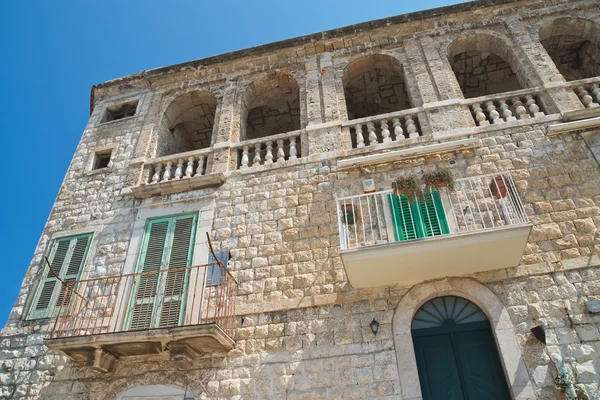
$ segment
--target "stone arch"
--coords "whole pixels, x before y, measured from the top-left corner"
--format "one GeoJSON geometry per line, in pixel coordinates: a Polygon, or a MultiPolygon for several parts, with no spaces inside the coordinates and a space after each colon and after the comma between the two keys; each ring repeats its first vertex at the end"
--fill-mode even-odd
{"type": "Polygon", "coordinates": [[[471,32],[457,38],[451,42],[447,49],[447,57],[465,98],[477,97],[527,88],[529,84],[524,69],[519,63],[518,58],[507,39],[491,32],[471,32]]]}
{"type": "Polygon", "coordinates": [[[116,400],[137,400],[154,399],[159,400],[164,399],[169,400],[177,398],[178,399],[195,399],[195,397],[188,391],[177,386],[169,385],[146,385],[144,386],[136,386],[120,394],[116,398],[116,400]]]}
{"type": "Polygon", "coordinates": [[[505,307],[498,297],[489,289],[480,283],[470,278],[449,278],[441,280],[427,282],[413,286],[399,302],[393,317],[393,333],[399,371],[401,389],[403,398],[422,398],[411,330],[412,319],[419,308],[428,301],[436,297],[452,295],[462,297],[476,304],[486,315],[491,325],[512,395],[516,399],[525,399],[535,397],[532,385],[518,344],[514,326],[505,307]]]}
{"type": "Polygon", "coordinates": [[[411,108],[411,104],[407,90],[403,67],[400,61],[393,56],[382,54],[371,54],[357,57],[350,61],[343,70],[343,86],[347,113],[350,120],[365,117],[393,112],[411,108]]]}
{"type": "Polygon", "coordinates": [[[293,131],[301,129],[300,96],[298,81],[288,72],[279,71],[264,75],[254,80],[246,89],[243,96],[241,107],[241,140],[249,140],[293,131]]]}
{"type": "Polygon", "coordinates": [[[169,103],[163,115],[159,129],[157,145],[157,157],[197,150],[210,147],[212,143],[213,133],[217,111],[217,99],[211,91],[194,91],[179,96],[169,103]]]}
{"type": "Polygon", "coordinates": [[[543,24],[539,31],[539,39],[559,71],[567,81],[582,79],[600,76],[600,24],[586,18],[557,18],[543,24]]]}

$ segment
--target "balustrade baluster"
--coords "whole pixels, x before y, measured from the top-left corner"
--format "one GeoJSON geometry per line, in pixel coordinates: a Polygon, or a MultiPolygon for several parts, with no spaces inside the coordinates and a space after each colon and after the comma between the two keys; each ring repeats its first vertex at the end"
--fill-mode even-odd
{"type": "Polygon", "coordinates": [[[520,119],[525,119],[530,117],[520,98],[520,96],[516,96],[511,99],[513,107],[514,108],[517,119],[522,120],[520,119]]]}
{"type": "Polygon", "coordinates": [[[266,144],[266,148],[265,163],[263,164],[268,165],[274,164],[273,163],[273,142],[271,141],[267,141],[266,144]]]}
{"type": "Polygon", "coordinates": [[[399,118],[393,118],[392,120],[393,124],[395,140],[397,141],[400,140],[404,140],[405,138],[400,120],[399,118]]]}
{"type": "Polygon", "coordinates": [[[154,165],[154,173],[152,177],[152,183],[156,183],[160,182],[161,175],[162,165],[161,163],[158,163],[154,165]]]}
{"type": "Polygon", "coordinates": [[[167,161],[166,164],[165,170],[163,176],[162,181],[167,181],[171,180],[172,172],[172,168],[173,162],[171,161],[167,161]]]}
{"type": "Polygon", "coordinates": [[[417,129],[412,116],[410,115],[405,117],[405,126],[410,138],[418,138],[419,136],[417,129]]]}
{"type": "Polygon", "coordinates": [[[390,143],[391,141],[389,128],[388,130],[387,120],[386,119],[382,119],[380,123],[382,139],[383,144],[384,143],[390,143]]]}
{"type": "Polygon", "coordinates": [[[490,124],[490,123],[487,119],[486,115],[483,113],[483,109],[481,107],[480,103],[474,103],[472,106],[472,110],[475,117],[476,122],[478,126],[486,126],[490,124]]]}
{"type": "Polygon", "coordinates": [[[247,146],[243,146],[241,161],[241,165],[240,168],[247,168],[249,165],[249,146],[245,145],[247,146]]]}
{"type": "Polygon", "coordinates": [[[296,159],[297,157],[296,137],[291,137],[289,140],[290,149],[289,150],[289,159],[296,159]]]}
{"type": "Polygon", "coordinates": [[[362,125],[360,124],[356,124],[355,127],[355,132],[356,138],[357,148],[361,148],[365,147],[364,139],[362,129],[362,125]]]}
{"type": "Polygon", "coordinates": [[[205,156],[203,155],[199,157],[198,162],[198,167],[197,167],[195,176],[202,176],[204,173],[205,156]]]}
{"type": "Polygon", "coordinates": [[[536,101],[533,95],[526,95],[525,97],[526,101],[526,105],[532,117],[538,117],[546,115],[544,113],[540,111],[540,107],[536,104],[536,101]]]}
{"type": "Polygon", "coordinates": [[[373,122],[367,122],[367,130],[368,132],[369,144],[367,145],[372,146],[378,144],[378,139],[375,130],[375,126],[373,122]]]}
{"type": "Polygon", "coordinates": [[[282,139],[278,139],[277,142],[277,162],[279,162],[280,163],[285,161],[285,155],[284,144],[284,140],[282,139]]]}
{"type": "Polygon", "coordinates": [[[591,94],[595,103],[600,103],[600,88],[598,84],[595,83],[591,85],[591,94]]]}
{"type": "Polygon", "coordinates": [[[252,166],[257,166],[261,164],[262,160],[261,153],[261,149],[262,145],[261,143],[257,143],[256,145],[255,143],[255,150],[254,157],[252,162],[252,166]]]}
{"type": "Polygon", "coordinates": [[[496,124],[504,122],[504,120],[500,118],[500,115],[496,109],[494,102],[490,100],[486,102],[486,109],[487,111],[492,124],[496,124]]]}
{"type": "Polygon", "coordinates": [[[188,160],[187,165],[185,171],[185,177],[188,178],[192,176],[194,171],[194,164],[195,158],[193,157],[188,157],[188,160]]]}
{"type": "Polygon", "coordinates": [[[583,87],[581,86],[576,89],[577,92],[576,92],[582,103],[586,108],[590,108],[593,107],[593,99],[590,95],[589,92],[583,87]]]}
{"type": "Polygon", "coordinates": [[[184,161],[183,159],[179,159],[177,164],[174,176],[174,179],[178,180],[179,178],[180,180],[183,175],[183,167],[184,161]]]}
{"type": "Polygon", "coordinates": [[[506,122],[511,121],[515,121],[516,119],[513,115],[511,110],[510,110],[509,106],[506,102],[506,100],[499,100],[500,108],[502,112],[502,117],[506,122]]]}

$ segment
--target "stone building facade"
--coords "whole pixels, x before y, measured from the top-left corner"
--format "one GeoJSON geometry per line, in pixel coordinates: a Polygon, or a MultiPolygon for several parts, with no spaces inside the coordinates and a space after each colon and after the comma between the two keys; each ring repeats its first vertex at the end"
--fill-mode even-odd
{"type": "Polygon", "coordinates": [[[365,23],[127,76],[93,87],[90,117],[47,222],[7,324],[0,336],[0,398],[13,399],[400,399],[441,398],[441,389],[458,397],[481,398],[480,389],[494,398],[537,399],[600,399],[600,53],[600,6],[596,0],[482,0],[365,23]],[[454,188],[425,189],[425,201],[396,195],[389,190],[398,178],[420,177],[447,168],[457,178],[454,188]],[[473,368],[494,373],[484,384],[473,381],[473,368]],[[150,283],[163,288],[148,295],[139,287],[150,283]],[[206,234],[226,270],[212,259],[206,234]],[[420,228],[407,229],[407,221],[423,218],[420,228]],[[462,310],[473,310],[464,324],[459,317],[462,310]],[[449,348],[458,359],[441,361],[449,348]],[[444,337],[454,338],[447,348],[440,344],[444,337]],[[441,383],[451,371],[450,386],[441,383]],[[475,333],[465,326],[485,327],[475,333]]]}

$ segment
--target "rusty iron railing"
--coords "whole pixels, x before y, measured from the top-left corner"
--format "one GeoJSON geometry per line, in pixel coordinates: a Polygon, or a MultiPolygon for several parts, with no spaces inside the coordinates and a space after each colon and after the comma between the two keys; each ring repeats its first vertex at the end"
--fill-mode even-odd
{"type": "Polygon", "coordinates": [[[67,282],[63,287],[53,313],[53,317],[47,333],[47,338],[57,338],[86,336],[122,332],[200,325],[215,323],[228,334],[233,337],[237,283],[226,267],[215,264],[169,269],[67,282]]]}

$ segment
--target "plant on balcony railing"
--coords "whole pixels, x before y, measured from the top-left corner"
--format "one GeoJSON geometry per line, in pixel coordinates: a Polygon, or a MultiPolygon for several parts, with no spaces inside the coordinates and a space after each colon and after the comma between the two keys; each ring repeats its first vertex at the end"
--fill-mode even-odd
{"type": "Polygon", "coordinates": [[[434,172],[426,173],[422,176],[422,180],[425,185],[426,189],[438,188],[447,187],[449,191],[453,191],[455,188],[455,178],[453,173],[449,169],[445,168],[442,168],[434,172]]]}
{"type": "Polygon", "coordinates": [[[528,223],[528,219],[509,171],[502,173],[456,180],[454,187],[426,188],[419,182],[423,194],[421,198],[414,194],[415,179],[404,178],[405,186],[413,192],[388,190],[374,193],[347,197],[338,199],[338,218],[341,249],[343,250],[424,238],[481,231],[528,223]],[[348,209],[353,210],[353,219],[351,224],[347,213],[341,212],[348,209]]]}

